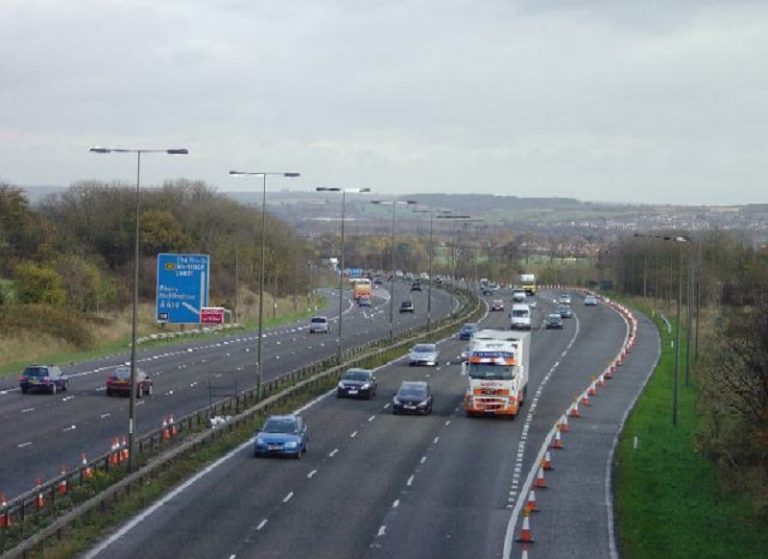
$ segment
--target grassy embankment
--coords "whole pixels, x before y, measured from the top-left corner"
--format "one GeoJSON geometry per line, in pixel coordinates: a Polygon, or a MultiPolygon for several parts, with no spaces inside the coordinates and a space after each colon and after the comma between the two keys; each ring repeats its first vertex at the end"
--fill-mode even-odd
{"type": "Polygon", "coordinates": [[[671,344],[673,337],[657,314],[655,319],[662,338],[662,354],[658,367],[629,417],[617,449],[615,494],[619,536],[622,556],[628,559],[685,558],[764,558],[768,557],[768,530],[755,519],[749,498],[725,493],[721,490],[715,466],[696,449],[698,422],[696,411],[697,390],[694,381],[685,386],[685,333],[681,334],[681,352],[677,427],[672,425],[672,400],[675,359],[675,352],[671,344]],[[638,448],[633,448],[633,438],[638,437],[638,448]]]}
{"type": "MultiPolygon", "coordinates": [[[[41,308],[25,308],[19,305],[14,312],[21,316],[7,315],[0,320],[0,377],[16,376],[28,363],[40,363],[65,364],[82,361],[105,355],[129,352],[131,321],[130,310],[97,319],[79,319],[63,312],[47,311],[41,308]]],[[[278,299],[277,311],[273,312],[273,300],[265,296],[264,328],[269,328],[310,316],[315,310],[306,308],[306,298],[294,307],[294,299],[278,299]]],[[[146,304],[139,307],[138,337],[166,331],[180,331],[180,325],[170,325],[165,329],[154,321],[154,306],[146,304]]],[[[241,324],[244,329],[254,329],[257,324],[257,304],[253,299],[247,304],[241,305],[241,324]]],[[[186,337],[149,342],[139,347],[144,348],[160,344],[180,343],[193,337],[186,337]]],[[[322,307],[326,301],[321,300],[313,303],[322,307]]],[[[220,335],[219,331],[202,335],[220,335]]]]}

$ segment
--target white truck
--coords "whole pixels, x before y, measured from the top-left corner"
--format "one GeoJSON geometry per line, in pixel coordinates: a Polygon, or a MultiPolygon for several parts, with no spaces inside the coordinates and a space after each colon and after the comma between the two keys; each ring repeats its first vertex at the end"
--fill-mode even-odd
{"type": "Polygon", "coordinates": [[[468,349],[469,359],[462,364],[462,373],[467,376],[468,384],[464,398],[464,408],[467,416],[494,415],[508,416],[512,418],[518,414],[527,394],[530,347],[530,333],[520,333],[503,330],[494,330],[486,329],[476,332],[473,336],[468,349]]]}
{"type": "Polygon", "coordinates": [[[531,296],[534,296],[536,292],[536,285],[535,274],[525,273],[519,275],[519,284],[526,293],[531,296]]]}
{"type": "Polygon", "coordinates": [[[514,330],[518,329],[529,330],[531,329],[531,309],[529,305],[524,303],[514,303],[510,313],[510,329],[514,330]]]}

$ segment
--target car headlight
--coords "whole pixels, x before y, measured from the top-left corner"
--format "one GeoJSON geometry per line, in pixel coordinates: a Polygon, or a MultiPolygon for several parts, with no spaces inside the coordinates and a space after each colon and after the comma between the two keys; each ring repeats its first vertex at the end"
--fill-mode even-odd
{"type": "Polygon", "coordinates": [[[257,438],[256,441],[256,446],[263,447],[261,446],[266,446],[266,442],[262,439],[261,438],[257,438]]]}
{"type": "Polygon", "coordinates": [[[339,382],[337,386],[338,388],[343,389],[344,387],[344,386],[343,382],[339,382]]]}
{"type": "Polygon", "coordinates": [[[371,385],[370,383],[365,383],[359,388],[362,390],[366,390],[370,389],[371,385]]]}
{"type": "Polygon", "coordinates": [[[297,448],[298,444],[296,441],[289,441],[284,444],[284,448],[289,449],[293,449],[297,448]]]}
{"type": "Polygon", "coordinates": [[[416,405],[418,406],[416,407],[425,407],[429,401],[425,400],[416,405]]]}
{"type": "Polygon", "coordinates": [[[393,396],[393,403],[399,405],[401,403],[399,399],[395,396],[394,398],[393,396]]]}

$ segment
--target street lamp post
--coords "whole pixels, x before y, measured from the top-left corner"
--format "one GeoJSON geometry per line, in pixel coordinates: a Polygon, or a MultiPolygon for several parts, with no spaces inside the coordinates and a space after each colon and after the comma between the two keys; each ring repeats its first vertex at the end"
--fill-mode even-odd
{"type": "Polygon", "coordinates": [[[415,205],[418,203],[414,200],[399,200],[385,201],[375,200],[370,203],[378,205],[392,205],[391,230],[391,266],[390,289],[389,320],[389,342],[392,343],[393,338],[394,304],[394,291],[395,269],[395,210],[398,205],[415,205]]]}
{"type": "Polygon", "coordinates": [[[370,188],[350,188],[328,187],[317,187],[316,192],[341,192],[342,196],[341,231],[340,261],[339,272],[339,284],[338,286],[339,296],[338,335],[337,352],[337,360],[338,364],[342,364],[342,328],[343,306],[343,281],[344,259],[345,223],[345,207],[346,193],[366,193],[370,192],[370,188]]]}
{"type": "Polygon", "coordinates": [[[302,176],[297,172],[272,172],[250,171],[242,171],[230,170],[228,175],[235,176],[262,176],[262,187],[261,230],[261,270],[259,286],[258,336],[257,341],[256,396],[257,401],[261,399],[262,368],[263,304],[265,268],[266,202],[267,176],[280,176],[288,178],[294,178],[302,176]]]}
{"type": "Polygon", "coordinates": [[[451,219],[453,222],[452,255],[451,272],[451,291],[452,297],[450,313],[450,319],[453,320],[454,316],[454,309],[456,285],[455,271],[456,263],[456,245],[457,241],[456,236],[456,224],[457,220],[471,219],[471,215],[459,215],[452,214],[448,215],[438,215],[437,218],[447,219],[451,219]]]}
{"type": "Polygon", "coordinates": [[[136,407],[136,353],[139,271],[140,214],[140,190],[141,156],[147,153],[163,153],[171,155],[188,155],[188,149],[184,148],[156,149],[100,147],[92,147],[88,150],[93,153],[105,154],[116,153],[126,153],[137,154],[137,167],[135,197],[133,269],[133,284],[131,334],[130,371],[131,383],[129,390],[128,451],[129,455],[128,466],[129,471],[133,471],[135,466],[134,442],[136,407]]]}
{"type": "Polygon", "coordinates": [[[428,273],[429,277],[428,284],[428,295],[427,318],[427,331],[431,333],[431,303],[432,299],[431,294],[431,289],[433,281],[433,253],[434,249],[433,240],[433,221],[435,213],[450,213],[450,210],[437,210],[433,208],[423,210],[419,209],[414,210],[415,213],[430,213],[429,245],[429,253],[428,257],[429,263],[428,265],[429,269],[428,273]]]}

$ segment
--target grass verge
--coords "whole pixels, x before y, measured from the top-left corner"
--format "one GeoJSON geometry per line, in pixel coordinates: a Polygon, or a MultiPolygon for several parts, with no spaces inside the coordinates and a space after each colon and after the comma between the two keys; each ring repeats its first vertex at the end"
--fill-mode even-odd
{"type": "MultiPolygon", "coordinates": [[[[627,421],[618,446],[615,467],[615,497],[617,521],[622,556],[628,559],[653,559],[661,557],[688,558],[719,558],[723,557],[768,558],[768,533],[753,514],[748,498],[722,493],[714,464],[697,451],[695,440],[697,425],[696,405],[697,393],[695,385],[684,386],[685,334],[681,334],[681,363],[679,379],[678,416],[677,426],[672,426],[672,401],[675,361],[675,352],[671,344],[672,338],[658,314],[654,319],[661,334],[662,354],[657,368],[627,421]],[[637,449],[633,448],[634,436],[638,439],[637,449]]],[[[649,317],[650,309],[642,309],[649,317]]]]}

